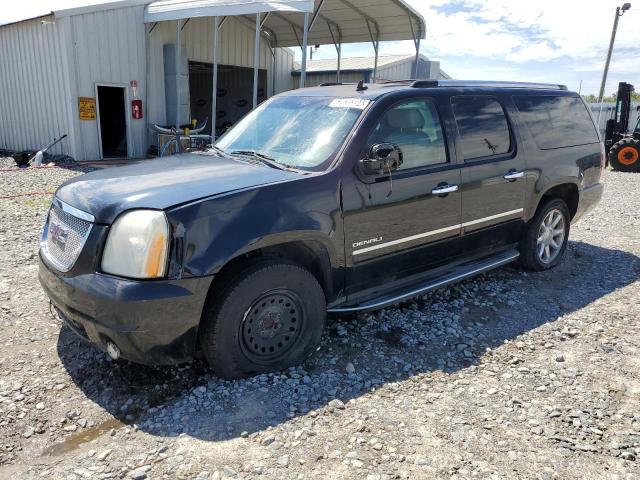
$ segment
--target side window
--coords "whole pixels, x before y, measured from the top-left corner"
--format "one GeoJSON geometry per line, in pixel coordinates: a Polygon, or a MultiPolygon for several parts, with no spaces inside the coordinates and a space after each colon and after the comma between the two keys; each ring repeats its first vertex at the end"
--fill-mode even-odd
{"type": "Polygon", "coordinates": [[[529,95],[525,96],[514,96],[513,98],[521,117],[527,126],[537,146],[542,150],[567,147],[599,142],[598,134],[589,113],[580,98],[572,96],[544,95],[529,95]]]}
{"type": "Polygon", "coordinates": [[[445,163],[448,162],[443,131],[436,107],[432,100],[425,99],[423,100],[415,100],[398,104],[386,112],[376,126],[369,139],[369,146],[382,143],[391,143],[399,146],[403,153],[403,163],[400,167],[400,171],[415,168],[445,163]]]}
{"type": "Polygon", "coordinates": [[[511,140],[509,128],[505,113],[502,106],[495,98],[483,96],[461,96],[452,98],[452,107],[458,129],[461,139],[463,154],[465,161],[483,157],[503,154],[509,152],[511,148],[511,140]]]}

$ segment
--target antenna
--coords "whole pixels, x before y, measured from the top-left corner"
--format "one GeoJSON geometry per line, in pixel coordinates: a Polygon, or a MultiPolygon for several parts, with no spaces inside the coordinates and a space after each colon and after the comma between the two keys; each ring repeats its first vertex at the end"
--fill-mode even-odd
{"type": "Polygon", "coordinates": [[[364,85],[364,80],[360,80],[358,83],[356,90],[356,91],[360,92],[368,90],[368,87],[364,85]]]}

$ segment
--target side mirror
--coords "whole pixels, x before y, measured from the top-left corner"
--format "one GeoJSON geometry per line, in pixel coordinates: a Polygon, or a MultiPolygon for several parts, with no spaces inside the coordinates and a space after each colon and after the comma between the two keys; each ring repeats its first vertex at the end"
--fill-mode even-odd
{"type": "Polygon", "coordinates": [[[401,149],[396,145],[387,143],[373,145],[371,148],[367,158],[361,160],[362,167],[365,173],[371,175],[380,175],[397,170],[403,164],[403,155],[401,149]]]}

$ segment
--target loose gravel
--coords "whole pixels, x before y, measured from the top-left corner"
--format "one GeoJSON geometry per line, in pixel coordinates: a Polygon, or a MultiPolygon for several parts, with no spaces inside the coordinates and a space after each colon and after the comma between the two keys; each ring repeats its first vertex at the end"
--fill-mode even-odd
{"type": "MultiPolygon", "coordinates": [[[[573,227],[565,261],[553,271],[533,274],[512,265],[373,314],[331,318],[320,350],[300,367],[241,381],[223,381],[210,374],[202,362],[173,368],[154,368],[110,361],[107,356],[79,339],[50,315],[48,302],[37,281],[37,252],[39,237],[51,197],[48,193],[0,201],[0,478],[92,479],[353,478],[372,480],[422,478],[488,478],[637,479],[640,472],[640,175],[606,172],[604,200],[592,214],[573,227]]],[[[0,197],[31,192],[48,192],[83,169],[51,168],[0,173],[0,197]]],[[[0,168],[10,168],[12,162],[0,160],[0,168]]]]}

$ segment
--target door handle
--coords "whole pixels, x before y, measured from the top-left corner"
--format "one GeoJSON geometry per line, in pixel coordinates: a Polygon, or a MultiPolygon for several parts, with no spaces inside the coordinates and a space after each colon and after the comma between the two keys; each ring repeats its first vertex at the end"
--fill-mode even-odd
{"type": "Polygon", "coordinates": [[[438,186],[433,189],[432,189],[431,193],[434,195],[446,195],[446,194],[458,191],[459,188],[458,185],[452,185],[448,184],[446,185],[438,186]]]}
{"type": "Polygon", "coordinates": [[[517,180],[518,178],[522,178],[524,176],[524,172],[520,171],[511,171],[506,174],[505,174],[503,178],[510,181],[517,180]]]}

